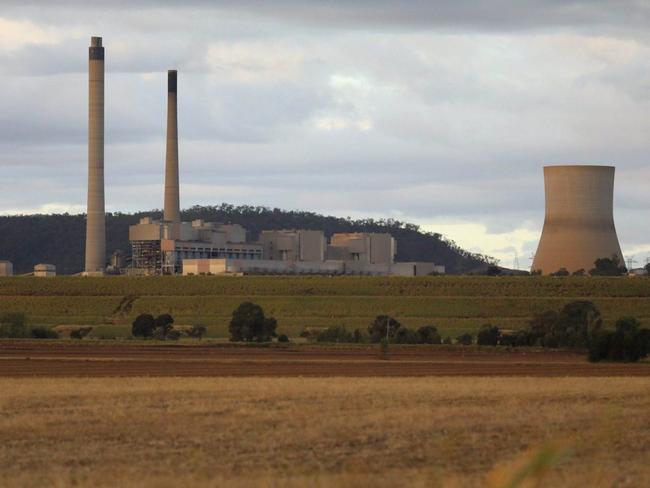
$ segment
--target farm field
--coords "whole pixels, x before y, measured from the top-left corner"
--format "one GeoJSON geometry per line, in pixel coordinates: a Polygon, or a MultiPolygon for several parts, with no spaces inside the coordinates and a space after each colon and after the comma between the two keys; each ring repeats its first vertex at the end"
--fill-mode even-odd
{"type": "Polygon", "coordinates": [[[490,322],[506,330],[522,327],[533,314],[550,309],[558,309],[573,299],[591,299],[602,312],[606,325],[610,325],[620,316],[633,315],[642,321],[650,319],[650,279],[637,278],[543,277],[481,277],[447,276],[412,278],[342,277],[227,277],[195,276],[191,277],[109,277],[101,278],[59,277],[47,280],[26,277],[0,278],[0,312],[24,312],[34,325],[94,325],[91,337],[102,338],[127,337],[134,317],[141,313],[170,313],[180,325],[207,324],[209,337],[225,337],[231,313],[242,301],[253,300],[279,321],[278,332],[296,336],[305,328],[344,325],[350,328],[365,328],[377,314],[390,314],[408,327],[435,324],[443,335],[456,336],[465,332],[475,333],[480,325],[490,322]]]}
{"type": "Polygon", "coordinates": [[[96,377],[117,376],[123,377],[146,376],[158,377],[177,376],[233,376],[244,377],[311,376],[322,377],[341,376],[356,377],[429,376],[526,376],[530,377],[587,376],[650,376],[650,362],[646,361],[637,364],[615,363],[589,363],[583,352],[528,348],[513,349],[471,346],[391,346],[388,355],[380,357],[377,345],[342,345],[338,346],[300,345],[265,347],[202,343],[187,344],[133,341],[126,341],[0,340],[0,376],[13,377],[35,377],[80,376],[96,377]]]}
{"type": "Polygon", "coordinates": [[[271,487],[278,486],[417,486],[514,486],[508,482],[541,459],[543,470],[532,469],[531,481],[543,481],[542,486],[643,486],[650,477],[648,449],[650,438],[650,378],[593,377],[589,378],[471,377],[442,377],[416,378],[91,378],[0,378],[0,485],[7,487],[52,486],[199,486],[271,487]]]}

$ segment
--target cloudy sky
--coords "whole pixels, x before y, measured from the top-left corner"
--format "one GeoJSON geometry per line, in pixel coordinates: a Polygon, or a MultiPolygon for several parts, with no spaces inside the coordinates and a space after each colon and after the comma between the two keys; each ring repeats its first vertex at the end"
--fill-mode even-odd
{"type": "Polygon", "coordinates": [[[142,210],[162,207],[167,69],[179,69],[179,122],[182,207],[225,202],[309,210],[341,216],[403,219],[444,234],[466,248],[498,257],[503,265],[511,266],[516,251],[521,268],[529,265],[544,221],[542,165],[557,163],[616,164],[615,219],[624,254],[644,264],[650,249],[650,7],[648,0],[459,0],[451,1],[333,0],[320,2],[303,0],[171,1],[108,1],[100,8],[99,2],[0,0],[0,214],[85,211],[87,99],[87,49],[91,35],[103,36],[106,49],[106,194],[108,211],[142,210]]]}

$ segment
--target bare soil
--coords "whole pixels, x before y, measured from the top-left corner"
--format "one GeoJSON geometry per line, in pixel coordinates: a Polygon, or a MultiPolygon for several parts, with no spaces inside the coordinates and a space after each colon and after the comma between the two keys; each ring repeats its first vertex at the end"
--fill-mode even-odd
{"type": "Polygon", "coordinates": [[[380,356],[378,346],[352,347],[293,346],[283,347],[252,347],[217,344],[190,344],[114,343],[55,341],[18,341],[0,340],[0,376],[9,377],[39,376],[44,377],[77,376],[81,377],[190,376],[305,376],[318,377],[339,376],[362,377],[439,376],[528,376],[541,377],[650,376],[650,362],[634,364],[589,363],[582,352],[548,350],[433,346],[423,347],[391,346],[387,356],[380,356]]]}

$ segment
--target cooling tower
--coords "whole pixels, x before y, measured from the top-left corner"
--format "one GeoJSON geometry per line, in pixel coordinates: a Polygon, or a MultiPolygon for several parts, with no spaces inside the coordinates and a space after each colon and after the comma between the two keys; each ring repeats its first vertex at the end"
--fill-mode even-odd
{"type": "Polygon", "coordinates": [[[168,70],[167,125],[166,152],[165,188],[164,197],[164,220],[172,222],[180,222],[179,183],[178,140],[177,109],[177,70],[168,70]]]}
{"type": "Polygon", "coordinates": [[[540,270],[543,274],[551,274],[565,267],[570,273],[582,269],[587,272],[593,268],[596,259],[616,255],[623,264],[623,259],[616,232],[613,217],[613,193],[615,168],[611,166],[569,165],[565,166],[544,166],[545,198],[545,219],[542,233],[532,267],[534,271],[540,270]]]}
{"type": "Polygon", "coordinates": [[[92,37],[89,49],[89,103],[88,126],[88,188],[85,269],[86,274],[100,274],[104,272],[106,254],[105,249],[105,212],[104,189],[104,50],[101,37],[92,37]]]}

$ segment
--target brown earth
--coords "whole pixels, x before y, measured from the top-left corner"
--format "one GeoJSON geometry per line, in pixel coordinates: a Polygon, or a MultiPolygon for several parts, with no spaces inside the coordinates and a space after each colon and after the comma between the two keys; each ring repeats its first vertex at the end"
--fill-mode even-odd
{"type": "Polygon", "coordinates": [[[42,376],[85,376],[89,377],[112,376],[130,377],[139,376],[338,376],[362,377],[383,376],[570,376],[574,377],[595,376],[650,376],[650,362],[636,364],[588,363],[583,352],[528,349],[509,350],[493,348],[431,346],[425,347],[391,346],[387,358],[380,357],[377,346],[353,347],[292,346],[284,347],[252,347],[218,344],[178,344],[67,342],[0,340],[0,376],[9,377],[42,376]]]}

